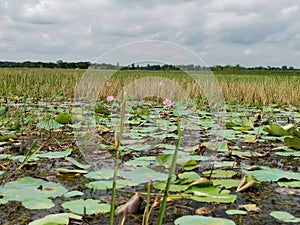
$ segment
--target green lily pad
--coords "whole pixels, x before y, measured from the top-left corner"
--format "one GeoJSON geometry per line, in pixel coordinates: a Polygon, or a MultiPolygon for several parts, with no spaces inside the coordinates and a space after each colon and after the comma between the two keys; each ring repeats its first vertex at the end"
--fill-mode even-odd
{"type": "Polygon", "coordinates": [[[2,116],[7,112],[7,108],[2,106],[0,108],[0,116],[2,116]]]}
{"type": "Polygon", "coordinates": [[[62,205],[63,208],[68,209],[75,213],[83,215],[84,214],[90,215],[95,214],[106,213],[110,211],[110,206],[109,204],[101,203],[101,201],[92,199],[82,200],[84,199],[81,199],[77,200],[65,202],[62,205]]]}
{"type": "Polygon", "coordinates": [[[0,205],[5,204],[9,201],[3,198],[0,198],[0,205]]]}
{"type": "MultiPolygon", "coordinates": [[[[171,183],[169,190],[171,192],[181,192],[185,190],[190,186],[188,185],[172,184],[171,183]]],[[[153,187],[158,190],[165,190],[166,184],[166,182],[164,181],[153,182],[153,187]]]]}
{"type": "Polygon", "coordinates": [[[8,154],[0,154],[0,160],[9,158],[10,157],[12,156],[8,154]]]}
{"type": "Polygon", "coordinates": [[[281,181],[283,182],[278,182],[278,185],[282,187],[289,187],[296,188],[300,188],[300,181],[291,181],[287,182],[285,181],[281,181]]]}
{"type": "Polygon", "coordinates": [[[156,162],[159,166],[163,166],[167,168],[169,168],[170,167],[172,162],[173,156],[172,154],[162,154],[164,155],[160,155],[156,157],[156,162]]]}
{"type": "Polygon", "coordinates": [[[182,216],[175,220],[175,225],[234,225],[236,224],[232,221],[228,219],[219,218],[209,217],[194,215],[189,215],[187,216],[182,216]]]}
{"type": "Polygon", "coordinates": [[[60,113],[60,114],[56,116],[55,121],[59,123],[60,124],[67,124],[71,122],[72,121],[72,117],[70,113],[60,113]]]}
{"type": "Polygon", "coordinates": [[[152,163],[154,162],[156,157],[152,156],[148,156],[146,157],[141,157],[131,160],[125,162],[125,165],[130,166],[148,166],[152,163]]]}
{"type": "Polygon", "coordinates": [[[263,130],[268,133],[274,136],[287,136],[289,135],[288,131],[286,131],[283,127],[276,123],[274,123],[264,128],[263,130]]]}
{"type": "Polygon", "coordinates": [[[203,172],[203,174],[208,176],[209,175],[211,174],[212,179],[213,178],[230,178],[237,174],[237,172],[230,170],[215,170],[211,173],[211,171],[207,171],[203,172]]]}
{"type": "Polygon", "coordinates": [[[107,180],[113,178],[114,174],[113,170],[111,169],[104,169],[106,168],[96,171],[92,171],[87,174],[84,175],[86,178],[98,180],[103,180],[103,179],[107,180]]]}
{"type": "Polygon", "coordinates": [[[18,162],[23,163],[26,158],[26,160],[27,162],[36,161],[39,159],[36,155],[31,156],[30,158],[25,157],[27,156],[21,155],[15,155],[17,156],[12,156],[10,159],[13,161],[20,161],[18,162]]]}
{"type": "Polygon", "coordinates": [[[296,137],[286,137],[284,140],[285,145],[288,147],[293,148],[299,150],[300,150],[300,138],[296,137]]]}
{"type": "Polygon", "coordinates": [[[277,181],[281,179],[296,180],[300,180],[300,173],[292,172],[273,168],[271,169],[258,170],[251,172],[251,174],[252,176],[259,181],[271,182],[272,181],[277,181]]]}
{"type": "Polygon", "coordinates": [[[28,209],[48,209],[53,207],[56,205],[50,199],[46,198],[30,198],[23,200],[22,203],[23,206],[28,209]]]}
{"type": "Polygon", "coordinates": [[[71,191],[66,193],[63,195],[66,199],[67,198],[78,196],[82,196],[83,194],[83,192],[79,191],[71,191]]]}
{"type": "Polygon", "coordinates": [[[186,172],[178,174],[178,178],[182,181],[179,182],[182,184],[191,183],[195,181],[200,179],[200,175],[194,172],[186,172]]]}
{"type": "Polygon", "coordinates": [[[124,171],[119,172],[119,176],[123,177],[125,179],[131,180],[137,183],[137,184],[146,183],[148,182],[149,177],[151,177],[152,181],[163,181],[167,180],[168,175],[164,173],[158,172],[146,167],[141,167],[129,172],[122,172],[124,171]]]}
{"type": "Polygon", "coordinates": [[[235,187],[237,187],[239,185],[240,181],[241,180],[229,179],[219,179],[217,180],[213,180],[213,182],[214,186],[225,187],[223,188],[229,189],[235,187]]]}
{"type": "Polygon", "coordinates": [[[7,183],[3,186],[0,187],[0,195],[2,195],[6,200],[11,201],[25,201],[26,199],[30,199],[32,198],[37,199],[41,199],[54,198],[60,196],[61,196],[67,192],[68,190],[60,184],[59,183],[49,182],[43,180],[30,177],[24,177],[14,181],[12,181],[7,183]]]}
{"type": "Polygon", "coordinates": [[[229,190],[221,190],[220,188],[212,186],[208,187],[203,187],[191,186],[184,192],[189,193],[193,193],[193,196],[189,197],[192,199],[196,201],[203,202],[208,202],[227,203],[231,203],[235,202],[236,198],[236,195],[231,195],[229,190]]]}
{"type": "Polygon", "coordinates": [[[289,213],[284,211],[274,211],[270,213],[271,216],[281,221],[286,222],[298,223],[300,222],[300,218],[296,217],[289,213]]]}
{"type": "Polygon", "coordinates": [[[242,210],[236,210],[232,209],[230,210],[226,210],[225,213],[229,215],[245,215],[248,213],[246,211],[242,210]]]}
{"type": "Polygon", "coordinates": [[[68,156],[72,153],[73,149],[70,148],[66,150],[61,152],[49,152],[41,154],[37,154],[36,156],[40,158],[47,158],[52,159],[59,158],[63,158],[68,156]]]}
{"type": "Polygon", "coordinates": [[[65,157],[66,160],[72,163],[77,167],[81,169],[85,169],[83,170],[88,169],[92,166],[89,165],[86,165],[82,164],[74,159],[75,158],[69,157],[65,157]]]}
{"type": "Polygon", "coordinates": [[[56,225],[69,224],[69,220],[70,218],[78,220],[81,220],[82,218],[81,216],[71,213],[62,213],[58,214],[52,214],[48,215],[43,218],[35,220],[29,223],[28,225],[56,225]]]}
{"type": "Polygon", "coordinates": [[[274,153],[277,155],[284,156],[289,156],[300,157],[300,151],[292,151],[288,152],[278,152],[274,153]]]}
{"type": "Polygon", "coordinates": [[[55,130],[60,128],[64,125],[62,125],[54,120],[50,120],[48,121],[43,121],[36,124],[37,128],[42,129],[49,130],[47,131],[51,130],[55,130]]]}
{"type": "Polygon", "coordinates": [[[199,167],[199,163],[195,160],[190,160],[183,165],[183,170],[188,171],[193,170],[199,167]]]}
{"type": "MultiPolygon", "coordinates": [[[[86,184],[86,187],[93,189],[100,190],[107,190],[112,188],[114,182],[105,180],[99,180],[101,181],[97,181],[91,182],[86,184]]],[[[116,187],[117,188],[122,188],[126,187],[130,185],[134,185],[136,184],[129,180],[117,180],[116,187]]]]}

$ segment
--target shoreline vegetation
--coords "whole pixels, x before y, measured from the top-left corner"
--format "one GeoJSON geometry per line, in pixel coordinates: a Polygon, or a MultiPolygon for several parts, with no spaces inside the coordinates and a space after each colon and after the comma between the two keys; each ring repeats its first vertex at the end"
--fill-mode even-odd
{"type": "MultiPolygon", "coordinates": [[[[281,68],[257,69],[230,67],[215,67],[212,71],[204,70],[204,71],[214,75],[222,90],[226,104],[233,104],[261,106],[273,104],[281,106],[287,105],[300,106],[300,70],[288,67],[281,68]]],[[[45,68],[0,68],[0,99],[6,100],[33,98],[34,99],[64,99],[68,100],[74,98],[74,89],[81,78],[87,70],[83,69],[67,69],[57,68],[53,69],[45,68]]],[[[170,69],[141,69],[134,65],[128,67],[117,71],[110,79],[110,86],[100,92],[99,100],[109,95],[117,95],[123,85],[136,79],[148,76],[153,76],[166,78],[173,81],[184,88],[191,98],[205,106],[206,100],[199,90],[195,87],[195,83],[188,74],[189,73],[203,73],[203,71],[190,71],[187,74],[184,70],[170,69]]],[[[146,86],[140,88],[147,88],[146,86]]]]}

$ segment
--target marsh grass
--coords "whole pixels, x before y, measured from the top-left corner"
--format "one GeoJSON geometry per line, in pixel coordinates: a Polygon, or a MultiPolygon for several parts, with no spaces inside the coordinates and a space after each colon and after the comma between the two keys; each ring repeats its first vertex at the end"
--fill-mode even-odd
{"type": "MultiPolygon", "coordinates": [[[[300,106],[299,98],[300,88],[300,77],[296,75],[234,75],[216,74],[215,76],[218,81],[224,96],[225,102],[231,104],[246,104],[267,105],[271,104],[300,106]]],[[[0,98],[12,100],[16,97],[39,99],[52,99],[56,100],[63,99],[72,99],[74,96],[74,90],[77,84],[86,70],[47,69],[0,69],[0,98]]],[[[149,76],[160,77],[172,80],[186,91],[192,99],[202,103],[203,104],[207,103],[206,99],[201,90],[194,80],[182,71],[160,71],[122,70],[114,74],[110,79],[107,85],[103,88],[99,94],[99,98],[103,99],[110,95],[118,95],[123,86],[139,78],[149,76]]],[[[138,92],[147,88],[147,84],[140,86],[138,92]]]]}

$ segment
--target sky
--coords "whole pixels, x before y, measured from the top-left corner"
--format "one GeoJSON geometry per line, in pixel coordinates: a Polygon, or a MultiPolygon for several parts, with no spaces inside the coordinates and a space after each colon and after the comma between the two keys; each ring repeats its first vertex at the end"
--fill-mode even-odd
{"type": "MultiPolygon", "coordinates": [[[[54,62],[58,60],[69,61],[94,61],[107,52],[123,44],[148,40],[155,40],[173,43],[188,49],[198,55],[208,65],[239,65],[248,67],[259,66],[273,66],[280,67],[284,65],[300,68],[300,0],[249,0],[245,1],[237,0],[160,0],[146,0],[142,1],[134,0],[0,0],[0,61],[49,61],[54,62]]],[[[163,54],[163,50],[156,53],[163,54]]]]}

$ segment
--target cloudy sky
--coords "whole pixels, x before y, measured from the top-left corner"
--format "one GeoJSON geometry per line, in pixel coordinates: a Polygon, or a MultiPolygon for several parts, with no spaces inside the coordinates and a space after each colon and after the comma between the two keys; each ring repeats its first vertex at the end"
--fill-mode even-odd
{"type": "Polygon", "coordinates": [[[246,1],[236,0],[181,0],[147,0],[143,1],[133,0],[0,0],[0,61],[8,60],[19,61],[56,61],[60,58],[64,61],[94,61],[100,56],[111,49],[129,42],[148,40],[158,40],[171,42],[185,47],[196,53],[209,65],[234,65],[239,64],[243,66],[279,66],[286,65],[300,68],[300,0],[294,0],[250,0],[246,1]]]}

